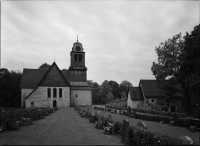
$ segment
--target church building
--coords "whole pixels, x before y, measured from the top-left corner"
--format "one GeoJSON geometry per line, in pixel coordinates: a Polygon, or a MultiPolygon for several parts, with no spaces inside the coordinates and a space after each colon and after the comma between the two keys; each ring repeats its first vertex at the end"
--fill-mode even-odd
{"type": "Polygon", "coordinates": [[[73,45],[72,50],[70,54],[71,57],[70,66],[68,69],[60,70],[55,62],[51,65],[49,69],[25,69],[24,68],[20,86],[21,88],[21,106],[26,108],[41,107],[59,107],[57,108],[63,107],[86,106],[92,106],[91,93],[91,89],[87,82],[87,68],[85,65],[85,53],[82,44],[77,41],[73,45]]]}

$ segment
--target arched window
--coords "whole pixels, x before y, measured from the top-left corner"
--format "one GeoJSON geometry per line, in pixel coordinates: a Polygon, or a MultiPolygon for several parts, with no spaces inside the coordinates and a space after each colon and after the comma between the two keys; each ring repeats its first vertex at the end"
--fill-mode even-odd
{"type": "Polygon", "coordinates": [[[53,88],[53,97],[56,98],[57,96],[57,89],[55,88],[53,88]]]}
{"type": "Polygon", "coordinates": [[[47,90],[47,97],[50,98],[51,98],[51,89],[49,87],[47,90]]]}
{"type": "Polygon", "coordinates": [[[77,54],[75,54],[75,62],[77,62],[77,54]]]}
{"type": "Polygon", "coordinates": [[[59,88],[59,97],[62,98],[62,88],[59,88]]]}
{"type": "Polygon", "coordinates": [[[83,55],[79,54],[79,62],[82,62],[82,56],[83,55]]]}

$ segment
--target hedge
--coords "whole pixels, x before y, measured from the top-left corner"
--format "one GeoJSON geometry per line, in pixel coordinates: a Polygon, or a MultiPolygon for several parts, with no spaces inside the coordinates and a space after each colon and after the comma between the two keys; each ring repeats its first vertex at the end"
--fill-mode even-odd
{"type": "MultiPolygon", "coordinates": [[[[166,112],[149,109],[145,109],[133,108],[130,110],[133,110],[137,112],[146,113],[158,115],[160,115],[172,117],[174,116],[174,112],[166,112]]],[[[186,118],[186,114],[184,113],[176,113],[178,117],[184,118],[185,116],[186,118]]]]}
{"type": "Polygon", "coordinates": [[[153,115],[142,113],[140,113],[136,112],[136,117],[135,118],[149,121],[154,121],[159,122],[164,121],[164,123],[170,123],[170,122],[172,119],[172,117],[163,116],[159,115],[153,115]]]}

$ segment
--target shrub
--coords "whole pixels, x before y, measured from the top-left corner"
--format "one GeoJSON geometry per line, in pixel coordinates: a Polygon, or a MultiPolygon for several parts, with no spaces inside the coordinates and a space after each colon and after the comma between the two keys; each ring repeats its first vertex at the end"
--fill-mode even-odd
{"type": "Polygon", "coordinates": [[[179,138],[174,138],[169,136],[169,135],[156,132],[133,126],[130,126],[127,131],[127,145],[140,145],[144,146],[149,145],[179,145],[190,144],[188,143],[183,141],[178,139],[179,138]]]}
{"type": "Polygon", "coordinates": [[[170,121],[171,119],[172,121],[172,117],[163,116],[159,115],[151,115],[147,114],[139,113],[136,112],[136,118],[149,121],[154,121],[159,122],[164,121],[164,123],[169,123],[170,121]]]}

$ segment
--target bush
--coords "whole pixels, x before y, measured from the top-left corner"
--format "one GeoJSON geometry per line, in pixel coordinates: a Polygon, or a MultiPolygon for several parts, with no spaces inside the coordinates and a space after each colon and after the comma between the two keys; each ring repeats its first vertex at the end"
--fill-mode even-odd
{"type": "Polygon", "coordinates": [[[139,145],[143,146],[150,145],[179,145],[190,144],[183,141],[176,138],[170,137],[169,135],[156,132],[133,126],[130,126],[127,131],[127,145],[139,145]]]}
{"type": "Polygon", "coordinates": [[[159,115],[150,115],[142,113],[137,113],[136,111],[136,118],[149,121],[154,121],[159,122],[164,121],[164,123],[169,123],[170,121],[171,119],[172,121],[172,117],[163,116],[159,115]]]}

